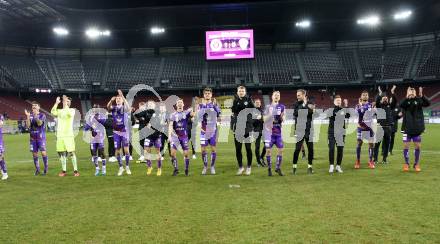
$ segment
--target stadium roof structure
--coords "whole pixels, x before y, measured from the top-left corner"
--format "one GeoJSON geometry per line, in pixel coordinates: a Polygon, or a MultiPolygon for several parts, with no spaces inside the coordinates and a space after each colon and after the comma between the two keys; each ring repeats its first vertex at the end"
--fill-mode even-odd
{"type": "Polygon", "coordinates": [[[102,0],[0,0],[0,44],[5,45],[35,46],[61,48],[126,48],[147,47],[154,48],[175,46],[184,47],[204,45],[204,32],[209,30],[251,28],[255,30],[256,43],[272,44],[289,42],[334,41],[385,37],[391,35],[409,35],[437,31],[440,18],[440,2],[433,0],[420,1],[416,0],[372,0],[368,1],[354,0],[319,0],[261,1],[215,0],[211,1],[167,0],[142,1],[138,0],[126,1],[102,0]],[[381,15],[381,24],[373,29],[355,24],[357,18],[370,13],[381,15]],[[104,28],[111,31],[110,37],[92,41],[85,36],[85,30],[91,27],[104,28]],[[404,9],[413,10],[413,15],[409,21],[397,22],[392,17],[395,12],[404,9]],[[71,33],[66,37],[60,38],[51,31],[55,26],[65,26],[71,33]],[[312,23],[309,29],[295,28],[295,22],[306,18],[312,23]],[[150,28],[154,26],[159,26],[166,29],[164,35],[150,35],[150,28]]]}
{"type": "Polygon", "coordinates": [[[59,12],[42,1],[36,0],[0,0],[0,16],[2,20],[8,22],[8,23],[27,24],[31,22],[44,22],[48,21],[61,20],[65,17],[59,12]]]}

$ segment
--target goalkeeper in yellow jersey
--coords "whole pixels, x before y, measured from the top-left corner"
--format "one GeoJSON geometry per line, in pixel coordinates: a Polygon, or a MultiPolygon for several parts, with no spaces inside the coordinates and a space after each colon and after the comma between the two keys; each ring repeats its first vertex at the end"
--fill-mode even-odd
{"type": "Polygon", "coordinates": [[[56,147],[62,167],[62,170],[59,174],[60,178],[66,176],[66,171],[67,157],[70,157],[73,165],[74,172],[74,176],[78,177],[79,175],[77,163],[77,159],[75,153],[75,145],[73,124],[74,120],[75,113],[75,109],[70,108],[71,104],[71,98],[64,95],[62,97],[62,109],[57,108],[61,102],[61,98],[58,96],[54,105],[51,110],[51,114],[57,119],[57,131],[56,136],[57,138],[56,147]]]}

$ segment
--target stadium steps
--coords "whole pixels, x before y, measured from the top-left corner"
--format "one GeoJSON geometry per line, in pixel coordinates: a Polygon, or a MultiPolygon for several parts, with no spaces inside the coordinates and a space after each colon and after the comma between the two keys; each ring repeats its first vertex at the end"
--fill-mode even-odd
{"type": "Polygon", "coordinates": [[[203,66],[202,75],[202,83],[204,87],[208,86],[208,76],[209,78],[208,71],[208,64],[206,61],[203,66]]]}
{"type": "Polygon", "coordinates": [[[153,84],[157,87],[160,87],[161,83],[161,78],[164,72],[165,58],[161,58],[160,64],[158,72],[158,74],[155,78],[155,83],[153,84]]]}
{"type": "Polygon", "coordinates": [[[49,65],[49,72],[53,73],[56,78],[55,80],[57,81],[58,85],[61,89],[65,89],[64,82],[61,78],[58,68],[54,60],[53,59],[49,59],[48,61],[49,65]]]}
{"type": "Polygon", "coordinates": [[[35,59],[35,63],[36,63],[39,69],[43,74],[48,81],[52,89],[58,89],[60,88],[56,79],[57,79],[51,71],[50,66],[49,60],[45,59],[35,59]]]}
{"type": "Polygon", "coordinates": [[[19,82],[17,82],[11,73],[4,67],[0,65],[0,74],[2,77],[0,78],[2,82],[6,85],[4,88],[7,86],[9,88],[20,88],[20,86],[19,82]]]}
{"type": "Polygon", "coordinates": [[[303,63],[304,58],[302,54],[303,53],[295,53],[295,62],[297,66],[300,73],[302,83],[308,83],[308,78],[306,74],[306,72],[304,66],[304,61],[303,63]]]}
{"type": "Polygon", "coordinates": [[[90,100],[81,100],[81,107],[82,111],[89,111],[90,107],[89,109],[90,100]]]}
{"type": "Polygon", "coordinates": [[[358,82],[361,82],[364,78],[364,73],[362,69],[362,67],[360,63],[359,54],[358,50],[356,49],[357,50],[353,50],[353,57],[355,61],[355,65],[358,77],[358,82]]]}
{"type": "Polygon", "coordinates": [[[411,58],[410,62],[408,66],[407,72],[405,74],[405,78],[412,78],[416,77],[417,73],[418,65],[416,65],[420,63],[422,56],[422,51],[420,46],[416,46],[418,47],[414,48],[413,54],[411,58]]]}
{"type": "Polygon", "coordinates": [[[102,74],[101,81],[101,88],[105,89],[106,87],[107,80],[109,75],[108,76],[109,72],[109,67],[110,61],[108,58],[105,62],[104,71],[102,74]]]}

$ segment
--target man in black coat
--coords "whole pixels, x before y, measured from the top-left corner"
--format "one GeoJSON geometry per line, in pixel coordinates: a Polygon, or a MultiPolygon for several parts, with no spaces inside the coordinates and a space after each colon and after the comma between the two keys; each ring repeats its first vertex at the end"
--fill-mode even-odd
{"type": "Polygon", "coordinates": [[[430,105],[430,101],[423,94],[423,88],[419,86],[419,92],[418,96],[414,87],[408,87],[407,92],[406,98],[401,102],[400,106],[402,110],[403,116],[402,130],[403,134],[404,149],[403,151],[405,162],[403,170],[405,172],[409,171],[409,152],[410,142],[412,141],[415,147],[414,154],[414,168],[416,172],[421,172],[420,163],[420,158],[421,136],[425,129],[425,124],[424,120],[423,107],[427,107],[430,105]]]}
{"type": "Polygon", "coordinates": [[[138,106],[138,108],[137,113],[133,113],[134,116],[137,121],[138,121],[139,127],[138,132],[139,130],[139,143],[142,150],[142,153],[139,159],[138,160],[142,162],[143,161],[145,160],[143,153],[144,144],[145,140],[145,132],[142,130],[147,126],[148,122],[146,120],[146,103],[144,102],[140,102],[138,106]]]}
{"type": "Polygon", "coordinates": [[[255,108],[258,110],[258,114],[256,119],[253,120],[253,124],[254,132],[259,132],[258,136],[255,141],[255,154],[258,166],[265,166],[264,158],[266,151],[263,147],[263,151],[260,150],[262,134],[263,134],[263,123],[264,125],[263,117],[264,113],[262,104],[261,100],[257,98],[254,101],[255,108]]]}
{"type": "MultiPolygon", "coordinates": [[[[252,158],[252,154],[251,143],[247,143],[237,139],[237,129],[244,129],[242,128],[237,128],[238,116],[241,111],[247,108],[255,108],[251,97],[247,95],[245,86],[239,86],[237,89],[237,93],[234,98],[233,104],[231,110],[232,110],[231,123],[231,128],[234,133],[234,138],[236,154],[237,161],[239,168],[236,175],[242,175],[244,171],[242,160],[242,148],[243,142],[245,145],[247,160],[247,166],[245,174],[250,175],[251,174],[252,158]]],[[[244,137],[248,138],[253,129],[253,125],[252,114],[247,114],[244,131],[244,137]]]]}
{"type": "Polygon", "coordinates": [[[396,86],[394,85],[391,90],[391,96],[388,96],[383,93],[380,87],[378,88],[379,92],[378,96],[376,98],[376,109],[382,109],[384,113],[385,117],[381,119],[378,119],[378,124],[382,127],[383,131],[383,138],[374,144],[374,161],[376,165],[378,163],[379,149],[382,142],[382,155],[383,159],[381,163],[386,164],[389,151],[389,147],[391,139],[391,135],[394,124],[394,110],[396,106],[397,99],[395,93],[396,86]]]}
{"type": "MultiPolygon", "coordinates": [[[[393,111],[393,125],[391,133],[391,137],[390,141],[389,150],[390,155],[393,155],[393,151],[395,138],[395,134],[397,133],[398,129],[398,125],[399,125],[398,121],[403,115],[399,106],[396,106],[393,111]]],[[[397,101],[396,102],[397,104],[397,101]]]]}
{"type": "Polygon", "coordinates": [[[144,151],[144,155],[147,167],[147,175],[150,175],[152,172],[152,160],[157,160],[158,175],[160,175],[162,164],[161,146],[162,142],[161,137],[160,126],[159,109],[157,109],[156,104],[153,100],[148,100],[146,104],[146,108],[140,115],[141,119],[144,120],[145,126],[144,134],[145,138],[143,147],[144,151]],[[155,155],[153,154],[152,149],[156,149],[155,155]]]}
{"type": "Polygon", "coordinates": [[[312,167],[314,154],[313,131],[313,116],[315,108],[315,104],[314,104],[309,101],[305,90],[299,89],[297,92],[297,102],[293,106],[294,112],[293,117],[295,121],[295,136],[297,140],[293,157],[293,174],[296,174],[298,159],[303,144],[305,141],[307,146],[308,152],[308,168],[307,172],[310,174],[313,174],[313,169],[312,167]]]}
{"type": "Polygon", "coordinates": [[[328,114],[329,119],[328,134],[329,160],[329,173],[333,173],[335,170],[339,173],[343,173],[342,166],[342,162],[344,150],[345,136],[346,125],[346,121],[351,115],[347,113],[348,105],[348,100],[344,99],[342,104],[342,99],[340,95],[336,95],[334,98],[334,107],[329,110],[330,114],[328,114]],[[335,157],[335,146],[336,148],[336,169],[334,165],[335,157]]]}

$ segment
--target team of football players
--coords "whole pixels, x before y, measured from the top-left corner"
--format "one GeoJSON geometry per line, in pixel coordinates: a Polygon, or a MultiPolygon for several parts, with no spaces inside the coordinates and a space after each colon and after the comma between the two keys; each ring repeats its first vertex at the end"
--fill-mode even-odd
{"type": "MultiPolygon", "coordinates": [[[[395,94],[396,86],[390,88],[390,94],[385,94],[380,88],[375,103],[369,102],[369,91],[363,91],[354,109],[354,114],[350,112],[348,101],[339,95],[333,95],[334,106],[325,112],[329,122],[328,130],[329,164],[329,173],[343,173],[342,167],[347,119],[356,114],[358,118],[356,158],[354,169],[360,169],[361,149],[364,141],[368,141],[369,168],[374,169],[378,161],[379,148],[382,142],[382,163],[387,163],[387,157],[392,151],[398,118],[402,118],[403,148],[404,163],[403,171],[409,171],[410,167],[409,153],[410,143],[414,144],[414,162],[413,167],[416,172],[421,171],[420,165],[421,137],[425,129],[424,122],[423,107],[429,106],[430,102],[423,94],[423,88],[419,87],[418,95],[415,88],[408,87],[406,97],[398,104],[395,94]],[[381,140],[377,140],[377,131],[372,129],[375,117],[383,133],[381,140]],[[381,108],[382,115],[376,113],[381,108]],[[335,146],[336,148],[336,168],[335,164],[335,146]]],[[[189,149],[193,121],[201,124],[200,141],[203,166],[202,175],[209,173],[215,176],[216,170],[218,127],[221,111],[211,88],[204,88],[202,99],[197,99],[194,108],[186,108],[182,99],[177,99],[174,113],[167,114],[164,104],[150,100],[141,104],[139,110],[133,113],[140,125],[139,130],[143,154],[140,159],[147,164],[147,176],[152,174],[152,160],[157,160],[157,176],[162,176],[163,148],[165,141],[169,140],[170,157],[174,168],[173,177],[179,174],[177,155],[178,149],[182,148],[185,165],[185,175],[189,175],[190,156],[189,149]],[[209,165],[208,158],[208,147],[211,152],[209,165]]],[[[250,175],[253,155],[249,138],[255,138],[255,154],[258,166],[268,166],[268,175],[272,177],[272,162],[275,162],[275,174],[284,175],[281,169],[284,145],[282,135],[283,122],[286,121],[286,106],[282,104],[280,91],[273,91],[270,103],[263,108],[260,99],[253,100],[247,93],[245,86],[239,86],[232,105],[231,128],[233,132],[238,166],[237,175],[250,175]],[[241,148],[245,144],[247,159],[246,170],[243,166],[241,148]],[[272,159],[272,148],[275,144],[277,148],[276,160],[272,159]],[[261,138],[263,138],[264,150],[260,153],[261,138]],[[240,119],[242,111],[245,115],[240,119]]],[[[299,89],[296,93],[297,101],[293,105],[294,134],[296,141],[293,156],[293,174],[297,174],[297,165],[300,152],[304,149],[304,141],[308,151],[308,163],[307,172],[313,175],[314,139],[313,121],[316,117],[316,106],[309,99],[305,90],[299,89]]],[[[74,125],[75,109],[71,108],[71,98],[64,96],[57,98],[50,114],[57,119],[56,148],[62,168],[59,177],[66,176],[67,158],[71,159],[75,176],[79,176],[75,147],[74,125]],[[61,102],[63,108],[58,108],[61,102]]],[[[118,90],[117,96],[112,97],[106,106],[112,117],[114,145],[119,167],[117,175],[131,175],[129,150],[131,131],[129,122],[132,112],[122,91],[118,90]],[[122,155],[125,160],[125,169],[122,160],[122,155]]],[[[30,133],[30,149],[35,167],[35,175],[46,175],[48,171],[48,160],[46,148],[46,115],[42,113],[38,102],[32,102],[32,108],[30,112],[25,109],[26,123],[30,133]],[[38,152],[41,152],[44,168],[41,173],[38,152]]],[[[94,107],[85,119],[84,131],[91,131],[90,147],[95,168],[95,176],[106,175],[106,158],[104,150],[106,111],[99,111],[98,106],[94,107]],[[99,167],[98,158],[102,160],[102,168],[99,167]]],[[[7,167],[4,158],[5,151],[2,130],[4,119],[0,114],[0,167],[2,174],[2,180],[8,179],[7,167]]]]}

